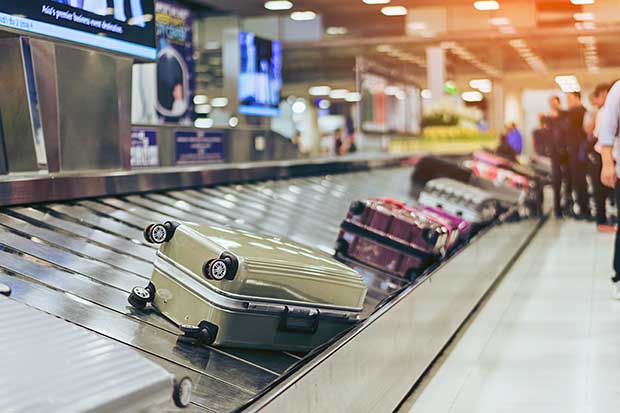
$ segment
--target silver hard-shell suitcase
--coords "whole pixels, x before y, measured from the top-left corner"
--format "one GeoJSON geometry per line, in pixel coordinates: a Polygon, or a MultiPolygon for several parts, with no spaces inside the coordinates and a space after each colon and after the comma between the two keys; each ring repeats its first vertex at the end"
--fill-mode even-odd
{"type": "Polygon", "coordinates": [[[172,398],[178,407],[184,407],[190,404],[192,387],[191,380],[185,378],[177,382],[172,375],[163,368],[147,359],[134,350],[75,325],[3,296],[10,294],[10,288],[0,283],[0,411],[5,413],[20,412],[57,412],[68,413],[87,412],[108,413],[149,411],[153,407],[164,408],[172,398]]]}
{"type": "Polygon", "coordinates": [[[167,222],[163,224],[150,225],[145,231],[146,240],[160,245],[151,280],[147,288],[135,287],[129,298],[130,303],[139,308],[151,303],[159,312],[181,328],[185,333],[184,339],[198,343],[224,346],[299,351],[306,351],[324,343],[358,321],[366,294],[366,285],[359,274],[325,253],[282,238],[257,234],[237,229],[214,226],[167,222]]]}
{"type": "Polygon", "coordinates": [[[500,212],[501,208],[498,201],[491,193],[479,188],[448,178],[439,178],[427,182],[419,198],[419,202],[426,205],[443,209],[447,212],[460,217],[470,222],[479,224],[488,222],[497,217],[500,212]]]}

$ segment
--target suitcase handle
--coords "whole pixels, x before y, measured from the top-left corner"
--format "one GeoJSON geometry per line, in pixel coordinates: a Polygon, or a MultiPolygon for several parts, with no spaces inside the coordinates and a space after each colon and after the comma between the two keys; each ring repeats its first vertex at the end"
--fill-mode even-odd
{"type": "Polygon", "coordinates": [[[293,308],[286,306],[285,307],[280,325],[281,330],[285,331],[309,334],[313,334],[318,330],[320,311],[317,309],[293,308]]]}

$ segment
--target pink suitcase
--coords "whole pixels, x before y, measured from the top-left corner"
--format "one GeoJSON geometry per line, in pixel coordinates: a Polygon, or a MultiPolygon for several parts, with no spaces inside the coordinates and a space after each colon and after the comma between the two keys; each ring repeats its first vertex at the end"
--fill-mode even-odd
{"type": "Polygon", "coordinates": [[[450,250],[461,245],[469,240],[471,234],[472,226],[468,221],[454,215],[450,214],[443,210],[438,208],[427,206],[419,206],[418,208],[430,218],[442,223],[450,229],[452,229],[448,242],[447,250],[450,250]]]}
{"type": "Polygon", "coordinates": [[[445,254],[449,235],[449,229],[435,220],[429,218],[423,213],[407,206],[403,203],[387,198],[375,198],[364,201],[357,201],[352,204],[347,216],[341,225],[341,229],[336,246],[336,253],[402,277],[413,279],[424,272],[427,268],[445,254]]]}

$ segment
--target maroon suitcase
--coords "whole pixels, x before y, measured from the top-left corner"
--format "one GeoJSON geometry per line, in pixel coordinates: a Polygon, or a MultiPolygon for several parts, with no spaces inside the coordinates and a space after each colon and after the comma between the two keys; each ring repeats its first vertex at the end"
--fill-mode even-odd
{"type": "Polygon", "coordinates": [[[341,225],[341,229],[336,246],[336,253],[401,277],[412,279],[423,273],[431,265],[444,255],[449,233],[446,227],[428,218],[424,214],[397,201],[384,198],[375,198],[352,203],[347,216],[341,225]]]}

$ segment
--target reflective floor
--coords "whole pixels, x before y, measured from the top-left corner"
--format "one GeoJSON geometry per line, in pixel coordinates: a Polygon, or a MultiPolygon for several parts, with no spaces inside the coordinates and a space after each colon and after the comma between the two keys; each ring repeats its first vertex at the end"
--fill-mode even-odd
{"type": "Polygon", "coordinates": [[[522,413],[570,413],[604,413],[617,411],[620,404],[620,302],[611,299],[609,280],[613,235],[597,233],[592,223],[549,220],[490,297],[403,405],[398,412],[427,413],[460,412],[495,413],[499,412],[522,413]]]}

